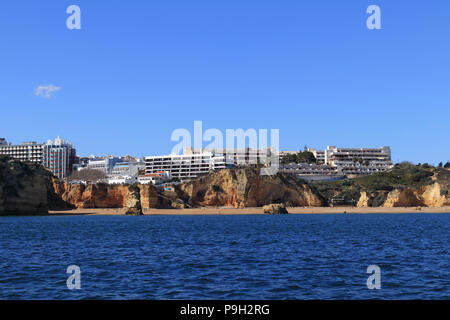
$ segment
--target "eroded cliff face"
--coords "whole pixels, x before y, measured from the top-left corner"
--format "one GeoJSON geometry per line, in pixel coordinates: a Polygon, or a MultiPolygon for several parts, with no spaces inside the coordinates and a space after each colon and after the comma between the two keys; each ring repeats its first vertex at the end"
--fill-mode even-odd
{"type": "Polygon", "coordinates": [[[446,196],[445,192],[449,190],[443,190],[439,183],[434,183],[434,184],[419,188],[415,189],[411,189],[395,190],[389,193],[388,193],[386,202],[384,203],[383,207],[409,207],[413,206],[430,207],[441,207],[450,205],[450,199],[446,196]]]}
{"type": "Polygon", "coordinates": [[[181,186],[181,191],[186,202],[193,206],[230,206],[238,208],[249,207],[258,207],[273,203],[284,203],[289,206],[321,206],[326,203],[317,193],[313,191],[309,185],[287,175],[279,173],[273,176],[261,176],[257,170],[243,169],[226,170],[224,169],[201,177],[181,186]]]}
{"type": "Polygon", "coordinates": [[[328,206],[334,197],[350,198],[359,207],[437,207],[450,206],[450,171],[442,169],[410,169],[333,183],[309,184],[282,173],[272,176],[261,176],[257,170],[247,169],[221,170],[198,178],[188,183],[177,186],[171,191],[157,190],[153,185],[141,185],[131,186],[98,184],[86,186],[61,182],[40,165],[0,157],[0,215],[12,214],[25,215],[48,213],[48,210],[61,210],[75,208],[122,208],[131,207],[130,202],[139,200],[142,209],[157,208],[178,208],[206,206],[258,207],[274,203],[283,203],[289,206],[328,206]]]}
{"type": "Polygon", "coordinates": [[[125,202],[128,188],[124,186],[111,186],[102,184],[94,185],[71,184],[63,183],[56,183],[55,192],[65,201],[71,204],[77,208],[122,208],[125,202]]]}
{"type": "Polygon", "coordinates": [[[313,183],[319,193],[326,199],[328,204],[332,203],[332,199],[344,199],[348,205],[354,204],[358,207],[441,207],[450,205],[450,171],[446,169],[429,167],[425,168],[418,166],[409,166],[405,168],[397,167],[391,172],[380,173],[369,176],[363,176],[353,179],[334,182],[317,183],[313,183]]]}
{"type": "Polygon", "coordinates": [[[157,189],[152,185],[147,184],[145,185],[139,185],[140,193],[141,204],[143,209],[156,208],[160,208],[161,206],[161,199],[159,199],[157,189]]]}
{"type": "Polygon", "coordinates": [[[60,207],[66,205],[56,196],[51,187],[53,178],[52,174],[41,166],[33,163],[23,162],[2,157],[0,160],[0,215],[32,215],[48,213],[49,206],[53,203],[59,203],[60,207]]]}
{"type": "MultiPolygon", "coordinates": [[[[257,170],[245,169],[238,169],[230,170],[226,169],[211,173],[176,187],[174,191],[158,191],[153,185],[138,185],[140,196],[141,205],[143,209],[156,208],[178,208],[208,206],[228,206],[237,208],[250,207],[259,207],[273,203],[283,203],[289,206],[306,206],[317,207],[330,205],[332,197],[351,197],[357,207],[441,207],[450,205],[449,184],[450,172],[443,171],[434,179],[429,180],[429,184],[410,188],[403,186],[396,188],[383,184],[375,184],[375,188],[371,188],[354,180],[328,184],[326,192],[316,189],[314,184],[309,184],[285,174],[279,174],[272,176],[261,176],[257,170]]],[[[77,208],[125,208],[129,187],[120,185],[72,185],[55,181],[52,188],[61,201],[77,208]]],[[[369,178],[377,181],[378,177],[374,176],[369,178]]]]}
{"type": "Polygon", "coordinates": [[[132,185],[128,187],[127,197],[125,202],[126,214],[127,215],[141,215],[143,214],[141,202],[141,193],[139,187],[136,185],[132,185]]]}
{"type": "Polygon", "coordinates": [[[384,207],[439,207],[450,206],[450,199],[448,187],[446,187],[445,183],[440,183],[436,182],[426,186],[414,188],[407,188],[397,189],[390,191],[379,191],[368,193],[365,191],[361,192],[357,203],[357,207],[370,207],[372,203],[376,202],[375,199],[382,199],[381,206],[384,207]]]}
{"type": "MultiPolygon", "coordinates": [[[[113,185],[99,184],[93,185],[71,184],[59,182],[55,182],[53,187],[57,195],[66,202],[77,208],[122,208],[127,207],[127,196],[129,193],[130,186],[122,185],[113,185]]],[[[154,208],[159,208],[158,193],[155,187],[151,185],[137,185],[140,195],[140,201],[143,209],[154,208]]]]}

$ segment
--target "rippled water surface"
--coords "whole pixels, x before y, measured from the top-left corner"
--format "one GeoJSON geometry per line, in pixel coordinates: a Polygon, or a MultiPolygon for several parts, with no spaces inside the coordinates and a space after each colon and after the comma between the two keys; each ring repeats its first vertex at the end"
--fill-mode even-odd
{"type": "Polygon", "coordinates": [[[153,216],[131,217],[114,216],[6,217],[0,218],[0,299],[273,299],[450,299],[450,284],[449,245],[450,215],[418,214],[392,215],[297,215],[275,216],[254,215],[240,216],[153,216]],[[368,290],[366,269],[370,265],[378,265],[381,269],[382,290],[368,290]],[[78,265],[81,269],[81,290],[68,290],[66,284],[67,277],[66,270],[69,265],[78,265]]]}

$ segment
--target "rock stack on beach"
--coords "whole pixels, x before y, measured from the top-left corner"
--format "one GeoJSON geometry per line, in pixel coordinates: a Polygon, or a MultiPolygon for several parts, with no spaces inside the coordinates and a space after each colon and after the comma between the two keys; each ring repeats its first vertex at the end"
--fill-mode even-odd
{"type": "Polygon", "coordinates": [[[126,209],[125,215],[129,215],[144,215],[143,214],[140,197],[140,189],[135,185],[131,185],[128,187],[128,191],[125,205],[126,209]]]}
{"type": "Polygon", "coordinates": [[[288,214],[288,212],[285,204],[271,204],[269,205],[263,206],[263,212],[267,214],[288,214]]]}

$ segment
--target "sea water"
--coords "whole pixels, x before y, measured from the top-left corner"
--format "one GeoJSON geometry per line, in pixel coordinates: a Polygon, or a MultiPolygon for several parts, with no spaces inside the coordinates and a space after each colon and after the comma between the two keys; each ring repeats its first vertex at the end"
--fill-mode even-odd
{"type": "Polygon", "coordinates": [[[331,215],[272,215],[146,216],[133,217],[119,216],[58,216],[36,217],[0,217],[0,299],[450,299],[450,283],[449,246],[450,214],[411,214],[331,215]],[[367,267],[379,266],[381,289],[369,289],[367,267]],[[68,282],[71,272],[67,273],[69,265],[79,267],[79,289],[69,289],[68,282]]]}

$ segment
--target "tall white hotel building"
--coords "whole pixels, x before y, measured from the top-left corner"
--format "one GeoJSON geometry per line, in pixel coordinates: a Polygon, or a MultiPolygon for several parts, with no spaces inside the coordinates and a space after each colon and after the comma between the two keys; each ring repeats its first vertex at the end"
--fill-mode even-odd
{"type": "Polygon", "coordinates": [[[0,155],[5,155],[21,161],[29,161],[41,164],[52,172],[57,177],[62,179],[67,177],[72,171],[72,165],[74,164],[76,156],[76,151],[72,144],[63,140],[58,137],[58,138],[53,141],[49,140],[45,143],[41,144],[34,142],[25,142],[21,145],[8,145],[4,138],[0,138],[0,155]]]}
{"type": "Polygon", "coordinates": [[[185,179],[193,178],[199,175],[207,173],[213,170],[226,168],[225,157],[221,155],[219,156],[209,153],[203,153],[199,154],[179,155],[154,156],[145,158],[146,174],[150,174],[162,171],[171,173],[172,177],[176,178],[185,179]]]}

